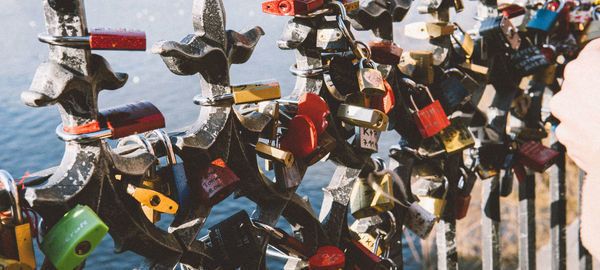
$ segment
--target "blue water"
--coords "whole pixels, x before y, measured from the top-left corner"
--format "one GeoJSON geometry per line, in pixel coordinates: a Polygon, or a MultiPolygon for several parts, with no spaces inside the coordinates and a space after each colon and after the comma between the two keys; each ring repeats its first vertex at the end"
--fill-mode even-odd
{"type": "MultiPolygon", "coordinates": [[[[37,41],[37,34],[45,31],[41,1],[2,0],[3,7],[0,11],[0,77],[0,168],[7,170],[17,177],[28,171],[32,172],[59,165],[65,146],[54,134],[55,126],[60,123],[59,113],[56,107],[33,108],[23,105],[20,99],[20,93],[28,88],[36,69],[48,57],[47,46],[37,41]]],[[[141,100],[150,101],[160,109],[166,117],[168,131],[191,124],[197,117],[198,108],[192,102],[192,97],[200,92],[198,76],[177,76],[168,71],[159,56],[146,52],[96,52],[106,58],[114,70],[129,73],[129,82],[122,89],[101,92],[99,100],[100,108],[141,100]]],[[[180,40],[192,31],[191,16],[191,0],[150,1],[144,0],[104,0],[86,2],[88,28],[123,28],[145,30],[148,38],[148,47],[159,40],[180,40]]],[[[260,11],[260,1],[225,0],[227,28],[240,31],[259,24],[266,32],[249,61],[242,65],[234,65],[231,69],[231,83],[239,83],[274,78],[280,82],[284,96],[293,89],[295,79],[288,71],[288,67],[295,62],[293,51],[281,51],[274,45],[289,18],[266,15],[260,11]]],[[[142,258],[130,252],[117,255],[113,253],[112,239],[107,237],[88,259],[87,269],[130,269],[138,265],[142,258]]],[[[317,213],[321,206],[322,194],[321,188],[327,185],[336,167],[330,162],[316,164],[309,169],[298,193],[308,196],[317,213]]],[[[245,198],[234,200],[230,198],[213,208],[205,227],[209,227],[241,208],[251,213],[255,205],[245,198]]],[[[396,27],[396,42],[406,49],[426,49],[427,43],[399,38],[403,29],[399,23],[396,27]]],[[[397,134],[389,132],[383,135],[380,142],[381,156],[386,157],[386,149],[397,141],[397,134]]],[[[405,21],[411,22],[426,18],[418,16],[413,8],[405,21]]],[[[281,268],[282,262],[270,258],[268,267],[275,269],[281,268]]],[[[470,21],[473,13],[464,12],[463,21],[470,21]]],[[[410,262],[412,257],[406,248],[405,259],[410,262]]],[[[358,37],[365,40],[369,38],[368,34],[360,33],[358,37]]],[[[163,227],[170,220],[163,215],[163,227]]],[[[38,251],[37,258],[40,264],[43,257],[38,251]]],[[[420,269],[417,263],[412,263],[414,269],[420,269]]]]}

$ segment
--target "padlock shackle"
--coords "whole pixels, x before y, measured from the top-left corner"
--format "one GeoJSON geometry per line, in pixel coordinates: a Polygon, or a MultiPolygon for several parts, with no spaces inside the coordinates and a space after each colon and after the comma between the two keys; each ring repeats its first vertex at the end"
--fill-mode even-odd
{"type": "Polygon", "coordinates": [[[69,133],[65,131],[62,123],[56,127],[55,132],[58,138],[66,142],[87,143],[111,137],[113,132],[109,129],[102,129],[98,131],[88,133],[76,134],[69,133]]]}
{"type": "Polygon", "coordinates": [[[67,47],[89,49],[90,45],[90,41],[89,36],[54,36],[47,34],[38,34],[38,40],[44,43],[50,44],[51,45],[67,47]]]}
{"type": "Polygon", "coordinates": [[[173,165],[177,164],[177,161],[176,156],[174,152],[171,140],[167,133],[162,129],[157,129],[152,131],[152,133],[156,135],[158,139],[162,142],[164,146],[167,151],[166,155],[169,165],[173,165]]]}
{"type": "Polygon", "coordinates": [[[394,215],[391,211],[386,211],[387,216],[389,217],[390,225],[390,232],[387,233],[386,237],[384,237],[383,241],[387,243],[394,237],[398,230],[397,229],[397,223],[396,219],[394,215]]]}
{"type": "Polygon", "coordinates": [[[9,195],[9,199],[11,204],[13,218],[17,217],[16,218],[19,225],[23,223],[23,219],[20,204],[20,198],[15,180],[10,173],[5,170],[0,170],[0,180],[5,190],[7,190],[9,195]]]}
{"type": "Polygon", "coordinates": [[[308,69],[302,70],[297,68],[297,64],[292,64],[289,69],[289,72],[295,76],[300,77],[311,77],[321,75],[329,71],[329,67],[324,67],[308,69]]]}
{"type": "MultiPolygon", "coordinates": [[[[403,82],[407,84],[412,90],[415,90],[424,89],[430,98],[430,99],[432,103],[435,102],[435,101],[428,88],[428,87],[422,84],[418,84],[412,80],[408,78],[402,78],[403,82]]],[[[412,93],[409,93],[409,95],[411,102],[414,107],[414,108],[417,112],[419,109],[414,100],[412,93]]]]}
{"type": "Polygon", "coordinates": [[[151,144],[146,137],[140,134],[134,134],[136,135],[131,135],[123,138],[119,140],[117,144],[117,148],[123,147],[124,146],[128,143],[134,143],[142,147],[147,150],[150,154],[155,155],[155,152],[151,144]]]}

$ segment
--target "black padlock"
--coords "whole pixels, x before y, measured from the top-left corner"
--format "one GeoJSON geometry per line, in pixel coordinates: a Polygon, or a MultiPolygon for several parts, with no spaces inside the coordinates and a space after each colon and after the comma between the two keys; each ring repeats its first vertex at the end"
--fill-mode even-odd
{"type": "Polygon", "coordinates": [[[514,180],[513,175],[512,169],[513,165],[516,160],[515,158],[515,154],[511,152],[505,157],[504,163],[502,167],[503,171],[503,175],[501,176],[500,183],[500,196],[506,197],[510,195],[512,193],[514,180]]]}
{"type": "Polygon", "coordinates": [[[481,24],[479,31],[480,35],[484,38],[488,46],[488,50],[499,49],[497,50],[507,49],[518,50],[521,42],[521,39],[518,33],[518,29],[510,22],[510,20],[503,15],[499,15],[501,16],[486,18],[481,24]]]}
{"type": "Polygon", "coordinates": [[[510,61],[517,72],[523,76],[528,76],[536,73],[546,67],[550,65],[547,57],[543,54],[539,48],[531,44],[531,43],[526,37],[520,47],[518,51],[510,56],[510,61]]]}
{"type": "Polygon", "coordinates": [[[260,249],[255,229],[247,213],[242,210],[208,229],[210,239],[212,254],[219,262],[224,269],[235,269],[243,265],[249,264],[260,259],[260,249]]]}
{"type": "Polygon", "coordinates": [[[479,86],[476,80],[466,73],[456,68],[451,68],[444,71],[445,78],[438,84],[442,91],[442,94],[439,99],[444,111],[448,114],[452,114],[459,106],[464,104],[470,100],[472,94],[479,86]]]}
{"type": "Polygon", "coordinates": [[[358,70],[358,64],[355,66],[353,62],[354,56],[351,55],[345,56],[334,55],[332,58],[329,65],[330,68],[329,73],[331,77],[331,80],[338,91],[343,95],[347,95],[351,93],[359,92],[359,88],[358,81],[356,74],[358,70]]]}

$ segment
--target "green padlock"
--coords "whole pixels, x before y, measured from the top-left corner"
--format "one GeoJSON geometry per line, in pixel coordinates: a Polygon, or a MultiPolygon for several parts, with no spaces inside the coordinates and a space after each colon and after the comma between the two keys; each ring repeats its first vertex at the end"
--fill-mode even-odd
{"type": "Polygon", "coordinates": [[[72,269],[78,265],[90,255],[93,250],[97,247],[108,231],[108,227],[88,206],[78,205],[65,214],[52,228],[44,238],[40,247],[42,251],[46,256],[58,270],[67,269],[72,269]]]}

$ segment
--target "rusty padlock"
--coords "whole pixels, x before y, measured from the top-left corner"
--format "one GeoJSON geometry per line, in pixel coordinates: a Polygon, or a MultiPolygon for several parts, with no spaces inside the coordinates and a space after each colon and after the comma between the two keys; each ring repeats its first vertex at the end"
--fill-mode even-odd
{"type": "Polygon", "coordinates": [[[370,106],[372,109],[376,109],[385,113],[385,114],[389,114],[390,111],[394,108],[395,104],[395,98],[393,90],[389,83],[384,79],[383,81],[385,86],[386,92],[383,96],[372,96],[370,106]]]}
{"type": "Polygon", "coordinates": [[[402,55],[403,49],[398,46],[390,41],[381,40],[380,42],[374,41],[370,41],[369,45],[371,52],[371,56],[374,62],[381,64],[390,65],[395,65],[399,64],[402,55]]]}

